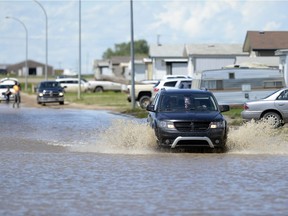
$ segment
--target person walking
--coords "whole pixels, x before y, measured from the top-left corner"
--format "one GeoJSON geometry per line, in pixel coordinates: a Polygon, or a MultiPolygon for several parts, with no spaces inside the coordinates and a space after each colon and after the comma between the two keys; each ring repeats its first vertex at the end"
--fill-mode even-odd
{"type": "Polygon", "coordinates": [[[15,82],[15,85],[13,87],[14,93],[14,97],[13,107],[14,109],[16,103],[17,107],[18,108],[19,108],[20,98],[20,86],[18,82],[15,82]]]}

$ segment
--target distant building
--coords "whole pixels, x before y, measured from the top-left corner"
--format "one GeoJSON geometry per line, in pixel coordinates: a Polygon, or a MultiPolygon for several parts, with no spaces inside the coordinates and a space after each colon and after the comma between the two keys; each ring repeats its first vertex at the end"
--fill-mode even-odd
{"type": "MultiPolygon", "coordinates": [[[[27,62],[28,72],[28,76],[44,76],[45,74],[45,64],[31,60],[28,60],[27,62]]],[[[26,61],[22,61],[22,62],[14,64],[9,65],[7,68],[7,72],[10,74],[15,74],[18,76],[23,76],[27,75],[25,73],[26,61]]],[[[49,76],[54,75],[53,67],[48,65],[48,69],[47,74],[49,76]]]]}
{"type": "Polygon", "coordinates": [[[253,57],[258,56],[275,56],[275,51],[281,49],[288,49],[288,31],[247,31],[247,32],[243,46],[243,52],[248,52],[250,57],[251,56],[253,57]]]}
{"type": "MultiPolygon", "coordinates": [[[[111,59],[103,60],[95,60],[94,62],[94,66],[93,66],[95,74],[95,79],[100,80],[108,80],[119,81],[124,82],[125,79],[128,83],[128,81],[131,80],[131,58],[128,56],[118,56],[114,57],[111,57],[111,59]]],[[[142,57],[141,58],[137,58],[136,56],[134,64],[135,68],[135,80],[138,81],[145,79],[146,75],[146,70],[145,63],[142,57]]]]}
{"type": "Polygon", "coordinates": [[[205,70],[220,69],[228,65],[235,65],[237,57],[244,56],[248,56],[248,53],[242,52],[242,44],[190,44],[185,46],[184,56],[188,57],[188,75],[194,78],[198,76],[198,74],[205,70]]]}
{"type": "Polygon", "coordinates": [[[185,45],[161,45],[157,44],[159,45],[151,45],[149,48],[149,58],[151,59],[152,63],[152,73],[153,73],[152,77],[147,77],[150,79],[162,79],[164,76],[169,75],[187,75],[188,71],[187,70],[188,61],[187,57],[183,56],[184,46],[185,45]]]}

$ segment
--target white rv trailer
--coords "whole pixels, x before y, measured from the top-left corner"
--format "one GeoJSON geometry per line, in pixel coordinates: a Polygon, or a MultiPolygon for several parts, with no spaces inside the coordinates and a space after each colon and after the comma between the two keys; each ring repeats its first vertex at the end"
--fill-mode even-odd
{"type": "MultiPolygon", "coordinates": [[[[213,92],[219,103],[224,104],[243,104],[245,101],[259,99],[264,97],[285,86],[284,76],[282,72],[278,69],[264,68],[224,68],[226,69],[208,70],[202,71],[200,81],[198,81],[198,86],[201,88],[205,88],[213,92]]],[[[193,87],[197,86],[196,81],[195,84],[193,87]]],[[[197,80],[193,79],[193,82],[197,80]]]]}

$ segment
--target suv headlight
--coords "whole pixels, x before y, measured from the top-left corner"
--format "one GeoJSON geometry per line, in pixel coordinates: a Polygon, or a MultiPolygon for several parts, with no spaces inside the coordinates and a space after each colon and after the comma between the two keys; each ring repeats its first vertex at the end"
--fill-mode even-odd
{"type": "Polygon", "coordinates": [[[210,125],[211,130],[212,129],[221,128],[225,128],[225,124],[226,126],[225,121],[221,121],[219,122],[211,122],[210,125]]]}
{"type": "Polygon", "coordinates": [[[41,98],[43,95],[42,91],[41,93],[38,94],[41,98]]]}
{"type": "Polygon", "coordinates": [[[166,129],[170,129],[171,130],[175,129],[174,124],[172,121],[158,121],[159,128],[160,127],[166,129]]]}
{"type": "Polygon", "coordinates": [[[59,96],[63,96],[64,95],[63,92],[59,92],[59,96]]]}

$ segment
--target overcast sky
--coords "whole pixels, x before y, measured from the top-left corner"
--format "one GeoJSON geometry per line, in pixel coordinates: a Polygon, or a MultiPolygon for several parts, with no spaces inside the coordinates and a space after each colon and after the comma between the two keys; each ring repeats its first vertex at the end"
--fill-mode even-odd
{"type": "MultiPolygon", "coordinates": [[[[273,0],[269,1],[261,0],[174,0],[134,0],[134,40],[144,39],[150,44],[157,44],[157,34],[161,44],[167,44],[218,43],[236,43],[243,44],[247,30],[264,31],[288,31],[288,0],[273,0]]],[[[6,16],[13,17],[23,22],[28,31],[28,58],[44,63],[46,62],[46,39],[45,16],[40,6],[34,0],[0,0],[0,64],[12,64],[25,60],[26,37],[25,30],[20,22],[13,19],[6,19],[6,16]]],[[[108,48],[114,48],[115,43],[130,42],[130,0],[81,0],[82,25],[81,35],[82,39],[82,73],[91,73],[93,60],[101,58],[104,51],[108,48]]],[[[79,0],[38,0],[45,9],[48,17],[48,64],[54,67],[54,69],[60,68],[78,71],[79,57],[79,0]]]]}

